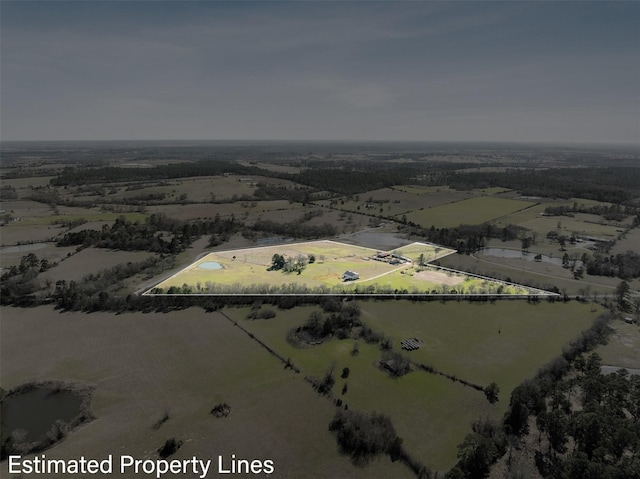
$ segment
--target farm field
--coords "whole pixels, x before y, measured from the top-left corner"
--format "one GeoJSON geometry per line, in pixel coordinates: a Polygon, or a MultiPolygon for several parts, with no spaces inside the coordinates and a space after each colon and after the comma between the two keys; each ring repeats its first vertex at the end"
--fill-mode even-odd
{"type": "MultiPolygon", "coordinates": [[[[46,281],[50,280],[54,285],[57,280],[74,281],[78,282],[88,274],[86,270],[85,265],[89,263],[97,270],[101,270],[110,268],[116,265],[125,264],[132,262],[140,262],[154,255],[143,251],[126,251],[110,250],[98,248],[86,248],[76,253],[65,259],[56,266],[42,273],[38,277],[46,281]]],[[[40,257],[37,251],[35,253],[40,257]]]]}
{"type": "Polygon", "coordinates": [[[403,186],[369,191],[352,197],[345,197],[337,199],[316,201],[316,203],[326,206],[332,206],[342,210],[378,215],[382,215],[388,217],[410,212],[419,208],[437,206],[469,198],[470,193],[453,190],[446,186],[422,188],[403,186]]]}
{"type": "Polygon", "coordinates": [[[609,336],[607,344],[599,346],[595,351],[601,356],[603,365],[628,368],[631,369],[640,369],[640,326],[638,314],[628,314],[624,315],[635,318],[635,324],[627,324],[620,318],[610,323],[613,333],[609,336]]]}
{"type": "Polygon", "coordinates": [[[599,312],[591,312],[589,306],[577,303],[525,305],[522,301],[502,301],[491,304],[465,303],[359,301],[363,323],[393,339],[394,350],[400,351],[400,340],[416,336],[425,343],[419,350],[403,354],[415,361],[427,363],[442,371],[481,385],[496,381],[500,388],[500,401],[493,405],[488,403],[483,393],[440,376],[420,371],[414,371],[398,379],[393,379],[374,365],[381,355],[378,348],[359,341],[359,355],[350,354],[356,341],[331,339],[318,345],[298,349],[285,340],[288,332],[302,325],[316,307],[300,307],[287,311],[277,311],[276,317],[268,320],[246,320],[250,308],[226,308],[223,312],[280,354],[288,358],[307,375],[322,376],[333,364],[337,376],[344,367],[351,369],[348,379],[338,379],[334,388],[337,392],[347,383],[348,390],[341,398],[352,408],[365,411],[375,410],[390,415],[407,448],[435,470],[447,470],[456,460],[456,447],[468,432],[469,424],[480,417],[489,417],[499,420],[506,409],[511,390],[523,380],[534,375],[538,368],[561,353],[562,347],[582,330],[587,329],[599,312]]]}
{"type": "Polygon", "coordinates": [[[425,293],[453,293],[457,292],[487,294],[529,294],[528,289],[514,285],[506,285],[486,279],[471,277],[461,272],[442,271],[428,266],[418,266],[420,255],[427,262],[436,260],[452,253],[449,249],[422,243],[414,243],[403,246],[391,252],[381,253],[370,248],[331,241],[318,241],[303,243],[292,243],[267,247],[213,252],[206,255],[173,276],[159,283],[145,294],[205,294],[249,292],[267,294],[302,291],[296,288],[319,288],[321,293],[356,291],[374,293],[384,292],[425,293]],[[290,259],[314,257],[313,261],[300,271],[283,272],[272,267],[272,259],[277,255],[290,259]],[[342,274],[347,271],[354,271],[359,275],[355,280],[345,281],[342,274]],[[394,253],[398,259],[389,260],[394,253]]]}
{"type": "MultiPolygon", "coordinates": [[[[327,427],[335,412],[331,402],[317,396],[301,375],[283,369],[282,364],[219,314],[192,309],[166,314],[158,314],[60,313],[47,306],[18,312],[12,308],[2,308],[1,360],[2,366],[1,388],[8,390],[25,382],[56,378],[95,385],[96,389],[92,404],[95,420],[70,433],[66,439],[46,452],[48,458],[67,459],[81,457],[103,458],[110,454],[128,454],[141,459],[153,457],[167,438],[175,437],[185,443],[172,458],[187,459],[194,457],[216,459],[218,454],[274,460],[277,477],[304,477],[310,468],[325,477],[366,479],[396,477],[403,479],[415,477],[407,467],[383,457],[366,467],[357,467],[339,453],[334,439],[327,427]],[[217,419],[209,413],[212,407],[224,401],[232,407],[228,418],[217,419]],[[167,412],[170,418],[158,429],[153,426],[167,412]]],[[[32,473],[23,477],[43,477],[32,473]]]]}
{"type": "Polygon", "coordinates": [[[438,228],[453,227],[463,224],[479,224],[497,219],[503,216],[534,206],[534,203],[518,200],[506,199],[488,196],[482,196],[463,200],[457,202],[416,211],[412,211],[406,214],[406,220],[427,228],[433,225],[438,228]]]}
{"type": "Polygon", "coordinates": [[[615,239],[622,230],[620,227],[608,225],[597,216],[577,213],[574,218],[568,217],[540,217],[519,223],[521,226],[531,230],[543,237],[550,231],[556,231],[569,237],[575,234],[582,236],[587,236],[610,240],[615,239]],[[559,222],[561,226],[560,230],[556,229],[559,222]]]}
{"type": "MultiPolygon", "coordinates": [[[[55,459],[125,453],[144,459],[158,458],[158,448],[171,436],[184,442],[173,459],[231,454],[273,459],[281,478],[328,477],[364,479],[413,479],[419,475],[383,454],[366,466],[357,466],[341,453],[328,427],[339,400],[353,410],[390,416],[407,452],[442,477],[456,463],[458,448],[479,418],[489,418],[501,425],[513,389],[559,355],[606,308],[620,309],[615,290],[627,281],[630,312],[639,294],[637,217],[640,194],[628,157],[601,158],[601,167],[579,166],[577,149],[554,158],[528,150],[496,154],[491,145],[478,145],[479,152],[436,153],[432,144],[424,151],[395,151],[400,145],[300,145],[285,143],[281,146],[176,146],[169,150],[139,145],[53,148],[41,169],[39,156],[32,165],[27,145],[3,179],[0,270],[3,274],[0,339],[1,386],[5,391],[30,380],[61,380],[94,385],[96,418],[44,452],[55,459]],[[381,363],[385,347],[413,361],[413,371],[393,380],[393,364],[381,363]],[[579,270],[578,262],[623,261],[629,271],[600,269],[604,277],[579,270]],[[329,398],[314,391],[311,382],[332,370],[336,381],[329,398]],[[231,405],[231,416],[215,420],[210,409],[223,401],[231,405]],[[494,381],[500,387],[498,403],[491,404],[481,389],[494,381]],[[402,351],[401,341],[414,338],[422,341],[418,350],[402,351]],[[589,240],[570,241],[573,234],[617,241],[612,245],[589,240]],[[546,216],[545,207],[568,207],[567,216],[546,216]],[[601,207],[586,214],[570,211],[574,204],[601,207]],[[96,235],[67,235],[87,228],[102,232],[96,235]],[[566,303],[542,297],[552,291],[562,295],[566,303]],[[443,375],[420,370],[417,363],[439,370],[443,375]],[[359,318],[354,327],[350,310],[356,304],[359,318]],[[564,196],[581,194],[613,203],[564,196]],[[182,161],[178,169],[154,168],[182,161]],[[470,302],[461,295],[489,295],[470,302]],[[211,221],[217,216],[235,221],[211,221]],[[287,358],[296,368],[284,368],[287,358]]],[[[640,368],[640,332],[638,324],[626,325],[617,311],[609,342],[595,348],[606,365],[640,368]]],[[[544,454],[545,437],[530,443],[544,454]]]]}

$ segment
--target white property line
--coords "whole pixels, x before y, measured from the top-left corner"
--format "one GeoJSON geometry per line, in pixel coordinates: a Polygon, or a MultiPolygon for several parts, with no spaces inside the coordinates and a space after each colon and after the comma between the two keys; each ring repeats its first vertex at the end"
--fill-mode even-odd
{"type": "MultiPolygon", "coordinates": [[[[189,269],[210,254],[252,251],[278,247],[284,245],[270,245],[261,247],[243,248],[234,250],[214,251],[205,254],[170,276],[161,280],[152,287],[143,292],[142,296],[178,296],[195,297],[218,296],[272,296],[276,294],[280,296],[320,296],[324,295],[346,297],[386,297],[409,296],[448,297],[454,298],[469,297],[502,297],[514,299],[529,298],[533,296],[559,296],[559,294],[493,278],[472,273],[434,265],[429,262],[426,266],[438,269],[490,281],[497,283],[531,290],[532,294],[511,294],[447,293],[433,293],[429,292],[419,293],[410,292],[404,293],[374,293],[352,292],[336,293],[328,292],[306,293],[187,293],[171,294],[150,292],[161,283],[169,280],[189,269]]],[[[435,261],[456,252],[452,249],[443,247],[432,243],[413,242],[390,251],[398,250],[410,246],[417,245],[429,247],[440,248],[444,254],[435,257],[430,261],[435,261]]],[[[353,246],[373,251],[381,251],[376,249],[363,246],[353,245],[332,240],[316,240],[312,241],[285,244],[289,247],[315,243],[330,243],[340,246],[353,246]]],[[[374,278],[362,279],[351,284],[361,284],[407,267],[407,265],[403,265],[374,278]]]]}
{"type": "Polygon", "coordinates": [[[506,285],[513,286],[521,288],[529,289],[539,295],[560,296],[560,294],[549,291],[544,290],[537,288],[527,286],[520,284],[497,279],[468,272],[457,270],[436,265],[428,264],[435,269],[439,269],[454,273],[461,274],[465,275],[506,285]]]}

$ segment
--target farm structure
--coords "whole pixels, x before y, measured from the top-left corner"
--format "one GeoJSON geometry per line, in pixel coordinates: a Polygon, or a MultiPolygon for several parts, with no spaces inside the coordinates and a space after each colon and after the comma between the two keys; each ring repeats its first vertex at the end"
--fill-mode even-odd
{"type": "Polygon", "coordinates": [[[420,348],[424,343],[420,340],[416,338],[409,338],[401,341],[401,346],[403,350],[410,351],[416,350],[420,348]]]}
{"type": "Polygon", "coordinates": [[[360,277],[359,273],[352,271],[345,271],[342,276],[343,281],[351,281],[358,280],[360,277]]]}

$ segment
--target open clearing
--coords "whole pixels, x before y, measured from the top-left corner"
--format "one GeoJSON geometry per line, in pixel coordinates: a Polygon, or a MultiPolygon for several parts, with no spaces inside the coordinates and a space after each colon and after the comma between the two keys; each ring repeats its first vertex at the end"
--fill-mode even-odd
{"type": "MultiPolygon", "coordinates": [[[[507,284],[455,271],[437,271],[430,265],[419,266],[419,259],[421,255],[424,262],[430,262],[451,254],[453,250],[423,243],[412,243],[389,252],[382,252],[366,247],[324,240],[304,243],[294,243],[263,247],[211,252],[157,285],[144,294],[230,294],[237,293],[260,294],[297,293],[312,292],[318,294],[348,293],[352,292],[374,294],[442,294],[455,293],[478,294],[529,294],[533,291],[517,285],[507,284]],[[294,261],[298,258],[315,259],[299,272],[272,269],[274,254],[294,261]],[[357,273],[357,279],[345,281],[342,276],[348,271],[357,273]]],[[[545,294],[536,290],[535,294],[545,294]]]]}
{"type": "Polygon", "coordinates": [[[305,374],[321,376],[334,364],[336,373],[334,392],[338,395],[344,384],[348,384],[348,391],[339,397],[351,408],[364,411],[377,411],[389,415],[408,450],[431,468],[441,471],[449,469],[456,462],[456,446],[462,442],[472,421],[486,416],[499,421],[507,407],[511,390],[526,378],[532,377],[540,367],[561,353],[562,347],[583,330],[588,328],[599,312],[591,312],[590,306],[575,302],[527,304],[522,301],[499,301],[494,303],[381,301],[358,301],[364,323],[391,338],[396,351],[400,351],[400,340],[417,336],[425,344],[418,350],[403,354],[412,360],[432,365],[442,371],[483,386],[495,381],[500,387],[500,402],[490,405],[483,393],[440,376],[416,370],[398,379],[393,379],[374,365],[381,355],[378,346],[359,341],[359,355],[351,355],[355,340],[328,339],[321,344],[298,349],[286,341],[287,332],[302,325],[317,307],[300,307],[285,311],[278,310],[275,318],[267,320],[246,320],[251,308],[225,308],[225,313],[284,357],[288,357],[305,374]],[[340,373],[345,366],[351,370],[348,379],[339,379],[340,373]]]}
{"type": "MultiPolygon", "coordinates": [[[[46,452],[47,457],[54,459],[104,458],[109,454],[128,454],[140,459],[157,458],[157,449],[171,436],[185,442],[172,459],[188,459],[194,456],[216,460],[219,454],[244,458],[274,459],[276,477],[307,477],[309,469],[320,477],[353,478],[415,478],[409,469],[384,457],[363,468],[353,466],[348,458],[340,455],[333,437],[327,427],[336,410],[331,402],[317,396],[301,375],[283,369],[281,363],[218,313],[208,313],[196,308],[164,314],[60,313],[47,306],[29,309],[2,308],[2,334],[1,338],[2,388],[8,390],[28,381],[56,379],[93,384],[97,387],[91,407],[97,419],[71,432],[65,440],[46,452]],[[225,419],[216,419],[209,413],[212,407],[223,401],[231,405],[231,414],[225,419]],[[153,427],[167,412],[170,418],[158,428],[153,427]]],[[[124,474],[123,479],[135,477],[124,474]]],[[[43,476],[23,475],[34,478],[43,476]]]]}
{"type": "Polygon", "coordinates": [[[434,226],[438,228],[453,227],[463,224],[479,224],[490,221],[511,213],[531,207],[534,203],[518,200],[506,199],[488,196],[480,196],[444,205],[410,212],[406,214],[406,219],[423,227],[434,226]]]}

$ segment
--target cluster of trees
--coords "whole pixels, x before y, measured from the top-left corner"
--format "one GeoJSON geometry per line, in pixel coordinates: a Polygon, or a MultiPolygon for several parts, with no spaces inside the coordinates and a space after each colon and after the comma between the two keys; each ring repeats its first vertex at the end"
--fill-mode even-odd
{"type": "Polygon", "coordinates": [[[271,266],[267,269],[270,271],[277,271],[281,270],[288,273],[295,272],[299,274],[306,268],[307,264],[315,262],[315,256],[311,256],[297,255],[295,258],[291,257],[286,258],[282,255],[277,253],[273,255],[271,266]]]}
{"type": "Polygon", "coordinates": [[[398,459],[401,453],[402,441],[398,436],[390,418],[382,414],[374,412],[370,413],[364,413],[352,410],[339,410],[329,425],[329,430],[334,433],[339,446],[342,452],[349,455],[356,464],[365,464],[379,454],[388,454],[394,459],[398,459]]]}
{"type": "Polygon", "coordinates": [[[75,281],[58,280],[51,298],[57,308],[68,310],[83,310],[87,311],[108,310],[121,307],[121,301],[109,294],[107,288],[116,288],[117,283],[141,272],[153,270],[163,259],[156,257],[151,257],[143,261],[120,264],[86,276],[79,283],[75,281]]]}
{"type": "Polygon", "coordinates": [[[558,383],[550,397],[546,398],[536,417],[536,426],[549,442],[546,451],[541,448],[538,466],[543,475],[571,479],[602,479],[626,477],[637,477],[640,472],[640,376],[630,376],[625,369],[609,375],[602,375],[600,357],[595,353],[585,359],[581,356],[576,359],[573,370],[575,375],[558,383]],[[581,406],[575,409],[570,402],[577,396],[581,406]]]}
{"type": "Polygon", "coordinates": [[[640,169],[633,167],[583,167],[579,168],[556,168],[547,170],[521,169],[512,169],[502,172],[476,172],[450,173],[443,179],[448,185],[457,189],[467,189],[480,188],[488,186],[499,186],[519,190],[523,195],[564,198],[582,198],[619,204],[630,201],[640,195],[640,169]]]}
{"type": "Polygon", "coordinates": [[[259,182],[257,187],[253,194],[256,199],[261,201],[268,200],[287,200],[291,202],[308,203],[310,198],[310,194],[315,191],[307,187],[293,187],[270,185],[259,182]]]}
{"type": "Polygon", "coordinates": [[[14,304],[12,305],[27,306],[33,304],[36,300],[35,293],[40,289],[41,285],[38,277],[39,273],[47,270],[50,266],[49,262],[45,259],[40,259],[33,253],[29,253],[21,258],[20,264],[17,266],[13,265],[4,273],[0,277],[0,304],[5,305],[14,304]]]}
{"type": "Polygon", "coordinates": [[[296,329],[297,336],[303,335],[313,341],[331,336],[335,336],[340,339],[345,339],[351,336],[353,328],[364,328],[360,318],[361,313],[358,304],[354,302],[337,302],[326,300],[324,308],[328,312],[324,314],[318,311],[312,311],[307,320],[303,325],[296,329]]]}
{"type": "Polygon", "coordinates": [[[588,206],[574,202],[572,206],[567,205],[547,206],[544,211],[546,215],[565,216],[572,216],[578,213],[584,213],[602,216],[604,219],[614,221],[621,221],[630,216],[635,216],[639,214],[639,210],[637,207],[630,205],[623,206],[619,204],[608,205],[592,205],[588,206]]]}
{"type": "Polygon", "coordinates": [[[484,248],[486,244],[487,239],[494,238],[503,241],[508,241],[517,239],[522,237],[525,230],[524,228],[516,225],[510,224],[500,228],[494,226],[490,224],[478,225],[461,225],[457,227],[449,228],[436,228],[434,225],[429,228],[423,228],[412,222],[406,222],[405,231],[410,234],[424,237],[427,241],[456,249],[459,254],[468,254],[476,252],[484,248]]]}
{"type": "Polygon", "coordinates": [[[391,420],[388,416],[375,412],[365,413],[346,408],[338,411],[329,424],[329,430],[334,433],[341,452],[349,456],[355,465],[365,465],[379,455],[387,455],[393,461],[400,461],[413,471],[418,479],[427,479],[433,477],[432,471],[409,454],[403,445],[403,440],[399,437],[391,420]]]}
{"type": "Polygon", "coordinates": [[[164,444],[157,450],[158,454],[161,459],[165,459],[176,453],[178,449],[182,446],[183,442],[173,437],[166,440],[164,444]]]}
{"type": "Polygon", "coordinates": [[[127,250],[139,250],[174,254],[184,250],[191,242],[191,238],[180,230],[173,231],[169,230],[170,241],[164,238],[168,230],[160,230],[159,225],[149,222],[142,223],[127,221],[123,215],[111,225],[104,225],[101,230],[86,229],[76,232],[67,232],[57,242],[57,246],[76,246],[87,247],[92,246],[100,248],[127,250]]]}
{"type": "Polygon", "coordinates": [[[107,166],[91,168],[84,165],[67,167],[51,180],[50,184],[54,186],[69,186],[130,181],[148,181],[203,176],[216,176],[228,173],[247,175],[265,173],[260,168],[245,166],[233,161],[219,160],[200,160],[195,162],[182,162],[170,164],[158,164],[152,168],[140,167],[132,167],[124,168],[107,166]]]}
{"type": "Polygon", "coordinates": [[[10,185],[4,185],[0,186],[0,200],[6,201],[7,200],[13,200],[18,198],[18,195],[16,191],[15,187],[14,187],[10,185]]]}
{"type": "Polygon", "coordinates": [[[405,356],[399,352],[386,349],[382,353],[379,363],[382,369],[388,372],[389,375],[394,378],[398,378],[407,374],[411,371],[411,361],[405,356]]]}
{"type": "Polygon", "coordinates": [[[624,253],[620,253],[615,255],[610,255],[599,253],[584,258],[586,265],[587,274],[594,275],[617,277],[624,280],[640,277],[640,253],[629,250],[624,253]]]}
{"type": "Polygon", "coordinates": [[[472,424],[472,432],[466,436],[462,444],[458,445],[458,456],[459,460],[455,467],[447,473],[447,479],[451,479],[482,478],[487,476],[490,470],[491,465],[497,461],[505,452],[508,443],[506,434],[500,424],[487,418],[482,420],[477,421],[472,424]]]}
{"type": "Polygon", "coordinates": [[[240,230],[244,225],[233,216],[226,218],[222,218],[218,215],[212,220],[198,220],[189,222],[171,219],[162,214],[152,214],[142,223],[129,221],[123,215],[110,226],[105,224],[100,231],[87,229],[76,232],[66,232],[58,242],[58,246],[70,246],[93,247],[126,250],[140,250],[170,254],[175,254],[184,250],[196,239],[206,234],[212,235],[212,241],[228,236],[240,230]]]}
{"type": "Polygon", "coordinates": [[[242,234],[248,237],[256,236],[256,233],[261,232],[266,233],[270,235],[287,236],[298,238],[310,239],[335,236],[337,234],[337,230],[335,226],[329,223],[324,223],[321,225],[313,225],[307,224],[299,220],[283,223],[270,220],[259,219],[251,226],[246,230],[242,234]]]}
{"type": "MultiPolygon", "coordinates": [[[[569,479],[610,477],[616,479],[636,476],[627,474],[629,464],[623,460],[620,468],[613,466],[609,475],[599,475],[604,469],[597,466],[598,474],[587,474],[580,442],[578,429],[586,424],[584,432],[602,438],[603,429],[590,428],[591,415],[583,402],[579,408],[567,408],[568,400],[583,393],[576,376],[568,373],[589,369],[600,374],[596,356],[592,356],[589,368],[582,355],[605,341],[610,332],[608,321],[613,317],[610,312],[597,317],[592,326],[563,349],[563,354],[539,370],[535,377],[526,380],[512,391],[509,407],[501,424],[485,420],[474,423],[472,430],[459,447],[457,464],[446,476],[450,479],[477,478],[486,477],[493,463],[505,454],[507,445],[519,444],[530,431],[530,417],[534,416],[541,434],[552,435],[553,439],[547,438],[546,446],[539,440],[540,449],[536,452],[538,464],[544,477],[560,477],[569,479]],[[575,455],[570,461],[565,462],[558,451],[553,451],[552,441],[558,445],[576,444],[571,451],[565,450],[565,459],[575,455]],[[561,420],[557,410],[563,408],[575,421],[570,429],[566,418],[561,420]],[[560,461],[565,469],[558,469],[560,461]],[[584,411],[587,415],[578,420],[584,411]],[[551,463],[556,469],[549,469],[551,463]]],[[[620,394],[607,388],[607,381],[601,377],[593,376],[594,380],[590,384],[600,392],[601,406],[606,407],[604,400],[621,401],[613,413],[619,420],[630,419],[627,413],[620,414],[622,408],[630,407],[631,402],[636,402],[632,414],[638,414],[638,388],[630,385],[625,401],[620,394]]],[[[640,432],[637,415],[623,425],[619,423],[620,428],[612,427],[607,430],[612,434],[628,437],[626,430],[631,427],[640,432]]],[[[638,439],[628,442],[624,455],[631,452],[633,467],[638,467],[638,439]]],[[[494,388],[490,385],[484,388],[485,394],[494,388]]],[[[610,460],[613,456],[603,453],[610,460]]],[[[591,451],[594,455],[598,446],[591,451]]],[[[617,385],[623,384],[616,380],[617,385]]]]}

